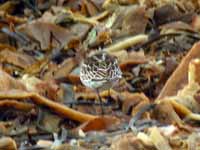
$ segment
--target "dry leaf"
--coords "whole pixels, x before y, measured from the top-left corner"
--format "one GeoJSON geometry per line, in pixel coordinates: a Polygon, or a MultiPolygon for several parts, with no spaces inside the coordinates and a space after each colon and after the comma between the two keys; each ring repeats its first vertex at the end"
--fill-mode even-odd
{"type": "Polygon", "coordinates": [[[169,144],[167,140],[161,135],[157,127],[153,127],[151,130],[150,137],[155,146],[158,150],[172,150],[172,149],[169,144]]]}
{"type": "Polygon", "coordinates": [[[199,50],[200,48],[200,43],[196,43],[190,50],[187,54],[182,60],[181,62],[177,68],[170,77],[167,81],[165,85],[161,91],[157,99],[161,99],[167,96],[171,96],[176,95],[179,89],[183,88],[187,83],[188,77],[187,78],[188,72],[188,68],[189,64],[192,59],[199,58],[200,56],[199,50]]]}
{"type": "Polygon", "coordinates": [[[37,21],[37,22],[30,23],[20,27],[20,30],[23,30],[23,32],[27,33],[27,34],[35,39],[40,42],[41,47],[43,50],[48,49],[51,47],[61,47],[65,45],[70,39],[72,36],[72,34],[66,29],[61,27],[54,24],[42,22],[37,21]]]}
{"type": "Polygon", "coordinates": [[[127,114],[129,112],[130,112],[131,107],[132,109],[132,115],[136,115],[135,114],[142,106],[139,104],[144,104],[144,103],[146,104],[150,102],[149,100],[144,94],[140,93],[132,93],[134,94],[127,92],[125,92],[121,94],[122,99],[123,103],[122,107],[122,111],[127,114]],[[139,108],[137,107],[140,106],[139,108]]]}
{"type": "Polygon", "coordinates": [[[59,114],[63,117],[73,119],[71,120],[75,120],[79,122],[83,122],[91,120],[96,118],[97,117],[89,114],[82,113],[73,109],[72,109],[68,107],[63,104],[55,102],[46,98],[42,96],[37,93],[32,92],[28,92],[20,90],[10,90],[8,91],[0,91],[0,99],[30,99],[35,103],[39,105],[45,106],[48,107],[58,114],[59,114]]]}
{"type": "Polygon", "coordinates": [[[61,64],[56,68],[57,67],[52,67],[51,71],[50,68],[47,73],[44,75],[44,79],[48,79],[55,78],[65,77],[71,73],[71,72],[77,65],[77,63],[75,59],[74,58],[71,58],[67,59],[61,64]]]}
{"type": "Polygon", "coordinates": [[[122,70],[123,71],[127,70],[131,68],[133,68],[131,67],[139,64],[144,64],[148,62],[150,60],[145,56],[143,51],[138,51],[140,52],[131,52],[128,54],[128,58],[124,59],[124,61],[120,63],[120,67],[122,70]]]}
{"type": "Polygon", "coordinates": [[[0,61],[3,63],[8,63],[24,69],[28,68],[29,67],[34,63],[35,63],[35,59],[32,57],[23,53],[15,52],[7,50],[4,50],[0,52],[0,61]]]}
{"type": "Polygon", "coordinates": [[[195,16],[192,21],[191,25],[196,31],[200,31],[200,16],[198,15],[199,16],[195,16]]]}
{"type": "Polygon", "coordinates": [[[14,139],[13,139],[9,137],[2,137],[0,140],[0,149],[4,150],[3,149],[13,150],[17,150],[17,145],[14,139]]]}
{"type": "Polygon", "coordinates": [[[8,74],[2,70],[0,68],[0,84],[1,82],[0,87],[0,91],[5,91],[13,89],[26,90],[26,88],[24,84],[17,80],[13,78],[8,74]]]}
{"type": "Polygon", "coordinates": [[[111,149],[114,150],[140,150],[140,149],[145,150],[156,150],[156,148],[155,147],[151,145],[147,145],[143,143],[143,141],[134,136],[132,133],[126,133],[128,134],[120,135],[116,138],[115,137],[112,141],[111,149]]]}
{"type": "Polygon", "coordinates": [[[78,129],[80,129],[84,131],[84,132],[93,131],[100,131],[102,130],[107,131],[112,129],[113,130],[117,129],[120,123],[120,120],[118,118],[110,116],[101,116],[103,117],[99,117],[89,121],[81,125],[78,129]]]}

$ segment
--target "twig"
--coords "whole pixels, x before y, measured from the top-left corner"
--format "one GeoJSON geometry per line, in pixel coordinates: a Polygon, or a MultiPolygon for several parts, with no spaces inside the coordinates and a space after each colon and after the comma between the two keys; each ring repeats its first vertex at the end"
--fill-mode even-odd
{"type": "Polygon", "coordinates": [[[76,22],[81,22],[93,25],[94,26],[100,23],[96,20],[95,19],[86,17],[78,13],[73,13],[72,11],[68,10],[64,10],[63,13],[65,13],[69,14],[69,18],[76,22]]]}
{"type": "Polygon", "coordinates": [[[12,90],[8,91],[1,91],[0,94],[0,99],[30,99],[35,103],[39,105],[42,105],[47,107],[51,109],[56,113],[63,116],[63,117],[67,118],[80,122],[85,122],[93,119],[97,117],[97,116],[92,115],[80,112],[70,108],[64,105],[53,101],[46,98],[42,96],[37,93],[31,92],[22,91],[18,90],[12,90]]]}
{"type": "MultiPolygon", "coordinates": [[[[183,35],[183,34],[184,33],[178,32],[174,33],[172,33],[162,34],[150,39],[147,41],[129,50],[130,51],[134,51],[138,50],[142,48],[145,48],[149,45],[153,43],[166,37],[172,37],[179,36],[183,35]]],[[[200,37],[198,35],[190,34],[184,34],[186,36],[187,36],[196,40],[200,40],[200,37]]]]}
{"type": "Polygon", "coordinates": [[[105,11],[101,13],[96,16],[92,17],[90,18],[94,20],[99,20],[103,18],[104,18],[109,15],[109,11],[105,11]]]}
{"type": "Polygon", "coordinates": [[[34,105],[32,104],[25,103],[14,100],[8,99],[10,100],[7,99],[5,100],[1,100],[0,102],[0,106],[1,108],[6,107],[7,107],[11,108],[9,107],[24,111],[29,111],[34,108],[34,105]]]}
{"type": "Polygon", "coordinates": [[[135,35],[137,36],[130,37],[126,39],[120,41],[115,44],[112,45],[102,50],[107,52],[109,52],[107,53],[112,52],[119,51],[133,46],[137,44],[146,42],[148,39],[148,35],[135,35]]]}
{"type": "Polygon", "coordinates": [[[88,18],[79,14],[73,14],[72,17],[74,21],[77,21],[90,24],[93,25],[97,25],[98,23],[99,22],[91,18],[88,18]]]}
{"type": "Polygon", "coordinates": [[[147,41],[135,47],[128,51],[134,51],[138,50],[142,48],[144,48],[153,43],[163,38],[167,37],[171,37],[172,35],[172,37],[176,36],[180,36],[182,34],[178,33],[171,33],[167,34],[163,34],[150,39],[147,41]]]}

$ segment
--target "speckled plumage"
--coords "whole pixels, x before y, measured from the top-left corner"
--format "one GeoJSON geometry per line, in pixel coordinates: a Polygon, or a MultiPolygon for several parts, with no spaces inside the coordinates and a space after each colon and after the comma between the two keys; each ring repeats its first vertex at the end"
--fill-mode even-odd
{"type": "Polygon", "coordinates": [[[122,73],[118,65],[118,62],[116,57],[114,56],[112,56],[107,53],[103,51],[98,51],[92,54],[87,57],[86,58],[81,65],[80,74],[80,78],[83,84],[88,87],[93,89],[100,90],[100,91],[112,88],[113,85],[122,77],[122,73]]]}

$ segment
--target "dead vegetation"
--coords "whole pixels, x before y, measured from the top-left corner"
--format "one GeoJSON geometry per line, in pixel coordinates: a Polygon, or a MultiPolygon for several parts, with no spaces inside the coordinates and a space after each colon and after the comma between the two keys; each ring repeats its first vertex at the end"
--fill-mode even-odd
{"type": "Polygon", "coordinates": [[[199,126],[200,118],[200,35],[200,17],[199,13],[200,5],[199,1],[173,0],[72,0],[52,0],[48,1],[40,0],[0,0],[0,7],[0,115],[0,149],[19,150],[49,149],[62,150],[66,149],[93,150],[99,149],[104,150],[195,150],[200,149],[200,130],[199,126]],[[99,49],[105,51],[118,58],[120,67],[123,73],[123,77],[116,86],[109,91],[104,91],[100,93],[106,113],[102,117],[98,98],[94,91],[83,86],[79,78],[80,63],[88,54],[99,49]]]}

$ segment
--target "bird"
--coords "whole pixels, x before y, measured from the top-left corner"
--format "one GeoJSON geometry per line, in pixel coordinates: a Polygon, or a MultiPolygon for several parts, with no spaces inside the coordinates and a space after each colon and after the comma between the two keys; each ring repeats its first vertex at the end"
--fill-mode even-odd
{"type": "Polygon", "coordinates": [[[102,114],[104,114],[103,107],[103,103],[99,93],[105,90],[109,90],[118,82],[121,77],[122,79],[122,72],[119,67],[117,57],[111,55],[105,51],[99,51],[101,50],[90,53],[90,54],[83,60],[80,66],[80,79],[84,86],[89,87],[89,88],[94,90],[97,94],[101,107],[102,114]]]}

